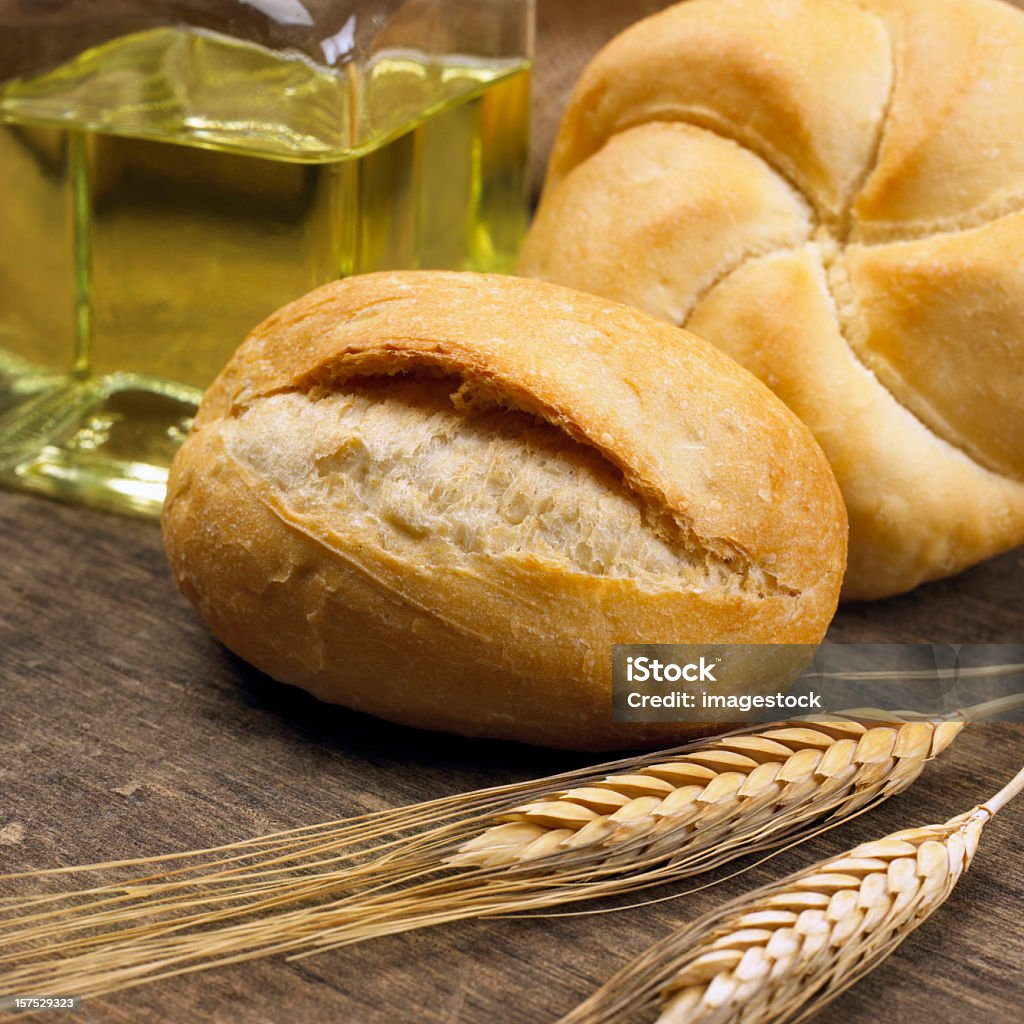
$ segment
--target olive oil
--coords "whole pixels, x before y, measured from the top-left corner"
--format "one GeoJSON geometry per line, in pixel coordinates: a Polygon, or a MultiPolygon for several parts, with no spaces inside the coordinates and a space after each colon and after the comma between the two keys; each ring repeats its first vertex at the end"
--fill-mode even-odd
{"type": "Polygon", "coordinates": [[[160,509],[168,464],[205,389],[249,329],[277,307],[338,276],[393,267],[510,270],[524,229],[529,68],[524,61],[489,62],[451,56],[438,61],[407,51],[384,51],[360,71],[328,72],[301,56],[286,56],[208,32],[162,27],[109,42],[40,77],[11,80],[0,92],[0,481],[105,506],[153,514],[160,509]]]}

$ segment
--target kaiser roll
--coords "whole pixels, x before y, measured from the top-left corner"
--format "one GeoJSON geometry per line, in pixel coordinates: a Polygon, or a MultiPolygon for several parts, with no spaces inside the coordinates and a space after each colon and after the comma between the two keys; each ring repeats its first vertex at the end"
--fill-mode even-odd
{"type": "Polygon", "coordinates": [[[767,383],[811,427],[835,470],[848,507],[851,534],[845,596],[864,599],[898,593],[1019,544],[1024,534],[1024,13],[999,0],[690,0],[634,25],[605,48],[582,75],[568,106],[554,149],[541,206],[521,259],[522,272],[626,302],[710,339],[767,383]]]}

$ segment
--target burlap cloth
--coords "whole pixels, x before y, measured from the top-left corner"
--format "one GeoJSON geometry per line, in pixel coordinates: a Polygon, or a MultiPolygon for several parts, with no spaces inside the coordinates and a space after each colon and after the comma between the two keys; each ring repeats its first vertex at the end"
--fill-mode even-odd
{"type": "Polygon", "coordinates": [[[533,104],[531,184],[534,199],[539,193],[549,152],[567,99],[580,72],[597,50],[630,23],[669,5],[673,0],[537,0],[536,55],[533,80],[533,104]]]}

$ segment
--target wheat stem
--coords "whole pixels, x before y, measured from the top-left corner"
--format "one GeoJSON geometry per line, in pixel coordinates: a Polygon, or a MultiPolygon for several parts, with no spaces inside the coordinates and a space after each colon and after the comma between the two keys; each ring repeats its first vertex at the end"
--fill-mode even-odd
{"type": "Polygon", "coordinates": [[[961,721],[893,721],[868,724],[837,716],[828,721],[804,720],[742,730],[670,750],[512,785],[182,855],[95,865],[89,871],[143,867],[146,874],[73,891],[9,898],[0,907],[0,991],[98,994],[189,971],[276,952],[299,955],[458,919],[541,909],[628,891],[697,874],[748,852],[768,849],[801,836],[822,820],[839,821],[907,787],[960,730],[961,721]]]}
{"type": "Polygon", "coordinates": [[[1024,768],[1022,768],[1003,788],[981,806],[993,816],[999,812],[1002,808],[1024,790],[1024,768]]]}

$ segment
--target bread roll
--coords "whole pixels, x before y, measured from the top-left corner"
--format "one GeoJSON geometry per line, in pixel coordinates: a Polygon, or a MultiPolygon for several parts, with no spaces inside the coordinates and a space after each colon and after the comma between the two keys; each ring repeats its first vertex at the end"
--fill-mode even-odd
{"type": "Polygon", "coordinates": [[[844,565],[846,524],[840,493],[823,455],[805,427],[750,374],[702,340],[617,304],[536,281],[470,274],[399,272],[356,277],[318,289],[258,326],[207,393],[171,471],[163,519],[165,545],[178,583],[220,641],[264,672],[328,700],[414,726],[567,748],[602,749],[658,744],[692,733],[693,726],[615,724],[611,720],[611,645],[628,642],[818,643],[833,613],[844,565]]]}
{"type": "Polygon", "coordinates": [[[1024,20],[1024,14],[999,0],[777,0],[767,17],[762,0],[688,0],[629,28],[598,55],[578,82],[556,141],[541,206],[522,253],[521,272],[625,302],[703,335],[760,377],[810,426],[836,471],[850,515],[850,557],[843,595],[854,599],[887,596],[954,572],[1024,541],[1024,20]]]}

